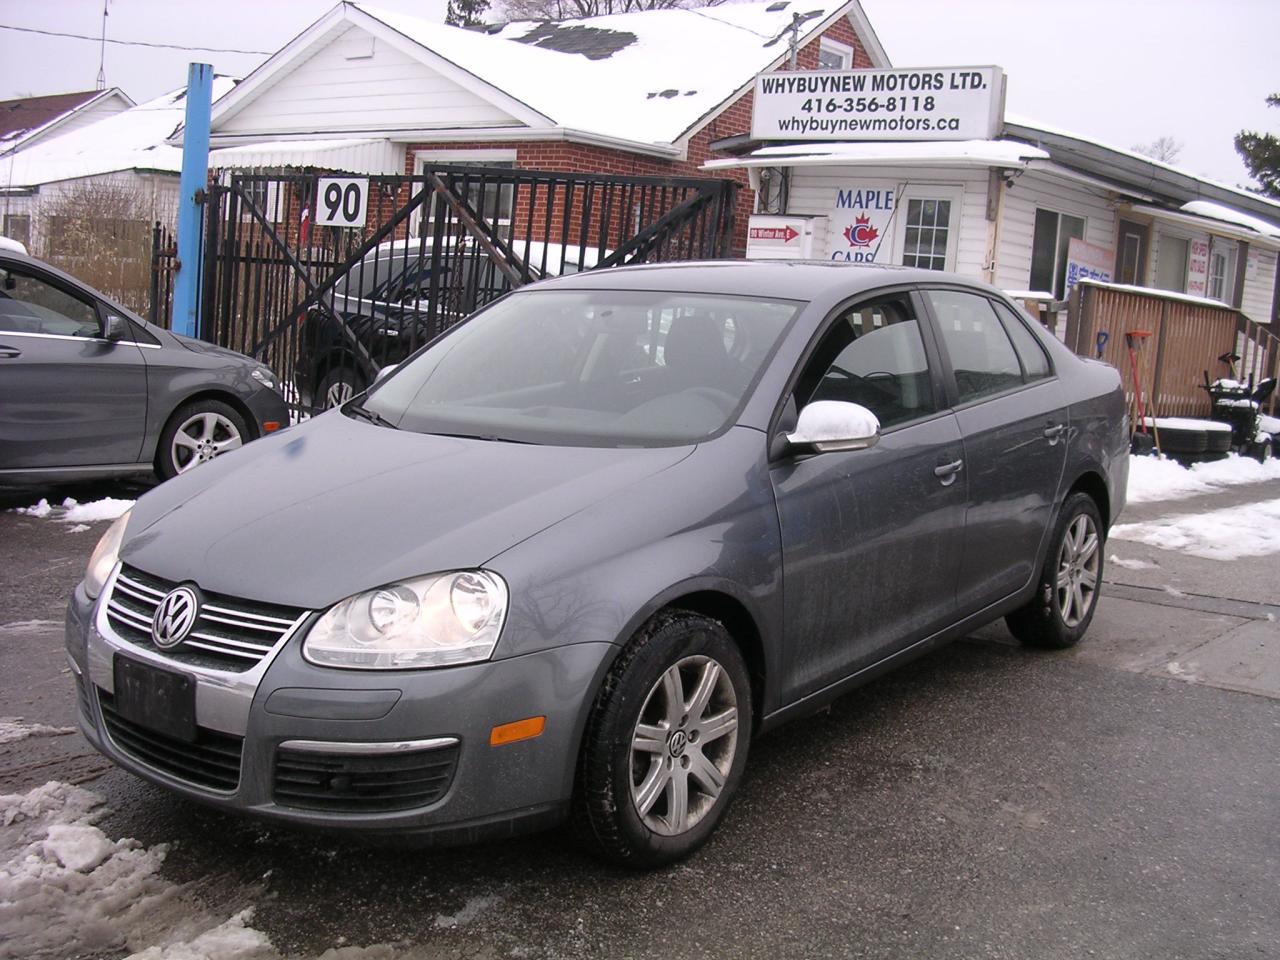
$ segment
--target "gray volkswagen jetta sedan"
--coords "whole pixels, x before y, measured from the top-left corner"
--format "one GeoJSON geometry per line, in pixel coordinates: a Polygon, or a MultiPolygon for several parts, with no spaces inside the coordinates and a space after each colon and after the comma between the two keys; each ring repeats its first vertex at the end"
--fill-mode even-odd
{"type": "Polygon", "coordinates": [[[103,754],[140,776],[204,803],[302,825],[468,840],[571,820],[589,848],[624,865],[652,866],[684,856],[704,842],[727,810],[755,737],[890,668],[1001,616],[1026,644],[1065,648],[1081,639],[1098,604],[1106,531],[1124,503],[1128,453],[1124,401],[1114,368],[1074,356],[992,288],[935,272],[793,263],[716,262],[601,270],[543,282],[512,293],[429,344],[355,400],[150,491],[104,535],[68,608],[67,637],[83,732],[103,754]]]}

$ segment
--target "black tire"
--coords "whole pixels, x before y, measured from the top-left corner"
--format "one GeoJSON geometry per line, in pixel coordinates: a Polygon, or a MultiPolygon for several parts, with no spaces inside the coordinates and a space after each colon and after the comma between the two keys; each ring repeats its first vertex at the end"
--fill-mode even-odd
{"type": "Polygon", "coordinates": [[[168,480],[254,438],[245,420],[237,410],[225,402],[212,399],[202,399],[184,405],[172,414],[161,433],[156,452],[155,469],[162,480],[168,480]],[[180,430],[187,440],[179,441],[180,430]]]}
{"type": "Polygon", "coordinates": [[[1208,441],[1205,429],[1158,428],[1160,451],[1170,454],[1196,454],[1206,452],[1208,441]]]}
{"type": "MultiPolygon", "coordinates": [[[[749,746],[753,705],[750,680],[740,652],[722,624],[712,618],[674,609],[657,614],[640,629],[613,664],[592,707],[579,756],[573,815],[575,833],[593,855],[616,864],[637,869],[656,867],[689,856],[707,840],[729,806],[745,765],[749,746]],[[715,690],[695,716],[697,683],[684,699],[684,720],[647,722],[648,738],[642,735],[641,721],[667,713],[664,679],[673,669],[681,676],[707,681],[706,663],[713,662],[721,669],[713,678],[715,690]],[[724,779],[716,796],[701,783],[708,760],[724,779]],[[679,817],[676,780],[684,778],[688,827],[677,831],[679,817]],[[668,786],[650,790],[650,808],[642,814],[636,792],[665,778],[668,786]],[[726,728],[724,733],[701,738],[702,720],[726,728]],[[643,740],[662,748],[640,753],[634,744],[643,740]],[[736,708],[735,724],[730,730],[722,718],[736,708]],[[734,703],[729,707],[725,684],[731,686],[734,703]]],[[[686,679],[680,689],[691,689],[686,679]]]]}
{"type": "Polygon", "coordinates": [[[334,366],[326,372],[317,385],[314,401],[315,408],[324,410],[343,403],[367,389],[368,383],[360,372],[349,366],[334,366]]]}
{"type": "Polygon", "coordinates": [[[1207,430],[1205,452],[1211,454],[1220,454],[1224,456],[1232,449],[1233,432],[1222,430],[1207,430]]]}
{"type": "Polygon", "coordinates": [[[1068,497],[1060,511],[1034,596],[1025,606],[1007,616],[1005,621],[1013,635],[1026,645],[1051,649],[1064,649],[1076,645],[1087,630],[1096,609],[1101,587],[1105,554],[1105,534],[1097,505],[1087,493],[1077,492],[1068,497]],[[1084,523],[1091,526],[1096,539],[1090,554],[1093,585],[1087,596],[1073,594],[1073,589],[1069,586],[1065,597],[1059,589],[1060,578],[1065,576],[1070,579],[1078,568],[1076,559],[1066,560],[1071,549],[1065,542],[1070,532],[1074,534],[1082,517],[1084,523]],[[1074,608],[1083,601],[1083,615],[1074,608]]]}
{"type": "Polygon", "coordinates": [[[1253,441],[1248,448],[1248,455],[1263,464],[1274,456],[1273,441],[1267,440],[1262,441],[1253,441]]]}

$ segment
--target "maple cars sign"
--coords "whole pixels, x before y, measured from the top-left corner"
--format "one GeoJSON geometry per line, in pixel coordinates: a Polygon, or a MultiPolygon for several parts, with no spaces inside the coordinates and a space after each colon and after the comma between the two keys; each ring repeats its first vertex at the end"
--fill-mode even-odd
{"type": "Polygon", "coordinates": [[[883,244],[891,224],[896,201],[897,185],[890,181],[868,181],[836,189],[829,223],[827,259],[857,263],[890,262],[890,251],[883,244]]]}

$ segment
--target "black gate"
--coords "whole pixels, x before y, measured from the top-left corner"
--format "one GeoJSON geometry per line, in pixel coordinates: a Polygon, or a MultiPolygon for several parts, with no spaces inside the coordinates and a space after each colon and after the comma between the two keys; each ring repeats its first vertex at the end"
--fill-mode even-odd
{"type": "Polygon", "coordinates": [[[280,377],[286,397],[301,416],[364,390],[380,368],[397,362],[459,320],[512,289],[538,279],[585,270],[638,263],[728,256],[731,250],[736,183],[724,180],[629,177],[442,165],[416,176],[379,176],[343,182],[313,175],[236,175],[210,190],[207,207],[201,337],[263,360],[280,377]],[[359,221],[362,207],[366,215],[358,226],[316,225],[317,221],[359,221]]]}

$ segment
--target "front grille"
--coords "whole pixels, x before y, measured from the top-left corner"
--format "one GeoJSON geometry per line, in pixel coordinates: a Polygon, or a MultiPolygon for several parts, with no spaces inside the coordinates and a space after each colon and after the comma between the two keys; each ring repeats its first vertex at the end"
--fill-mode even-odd
{"type": "Polygon", "coordinates": [[[459,748],[455,745],[436,749],[373,756],[320,753],[280,747],[276,752],[274,776],[274,800],[281,805],[336,813],[361,813],[403,810],[435,803],[446,794],[453,779],[459,748]]]}
{"type": "Polygon", "coordinates": [[[106,615],[111,627],[126,641],[185,665],[239,672],[249,670],[270,653],[304,612],[293,608],[227,597],[216,594],[205,594],[198,619],[187,638],[175,649],[160,651],[152,640],[151,624],[156,609],[167,593],[178,585],[130,567],[123,567],[106,602],[106,615]]]}
{"type": "Polygon", "coordinates": [[[98,699],[107,733],[118,749],[147,766],[198,786],[223,791],[235,791],[239,782],[243,740],[239,737],[197,726],[197,737],[194,743],[176,739],[140,726],[119,715],[114,709],[114,696],[98,687],[98,699]]]}

